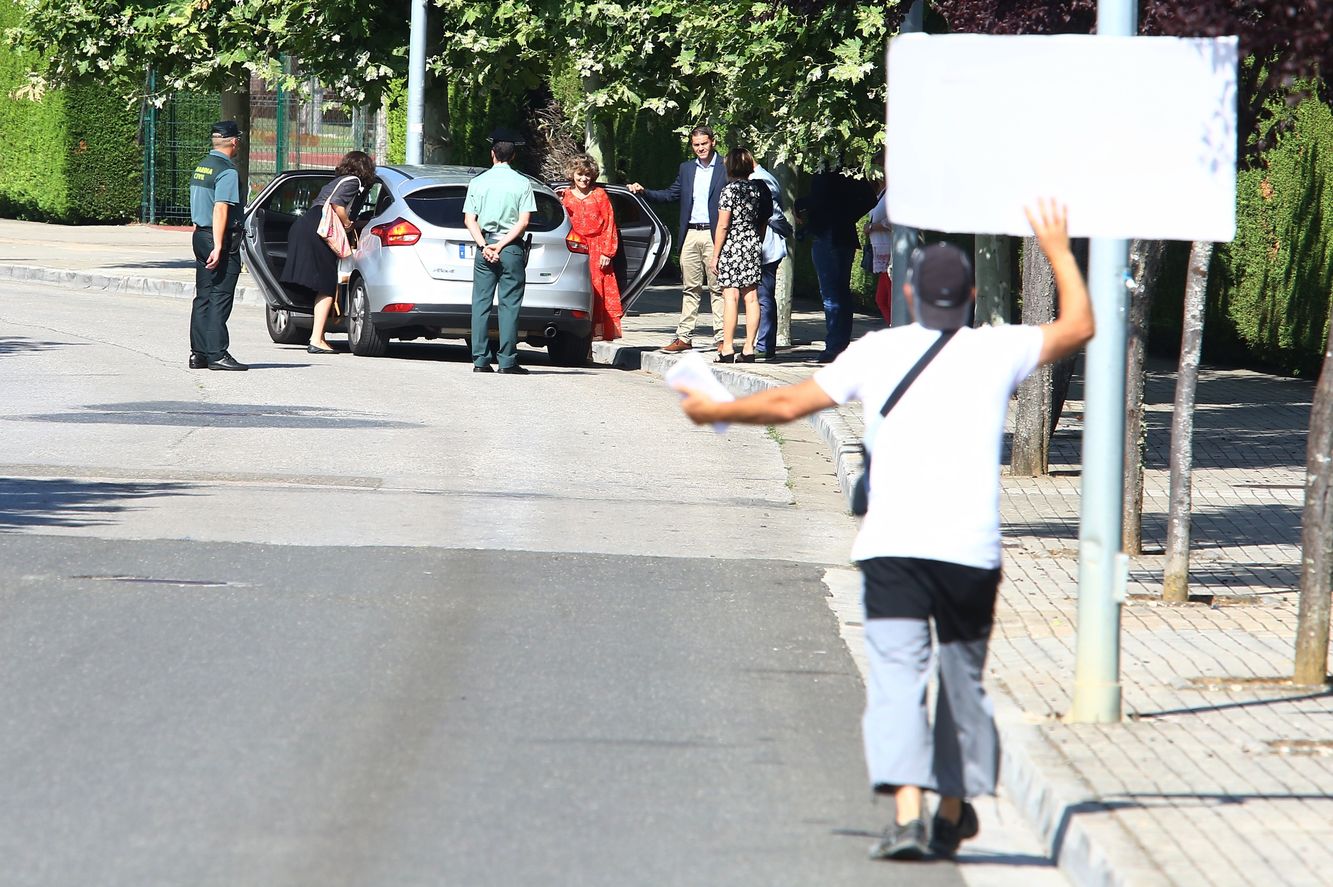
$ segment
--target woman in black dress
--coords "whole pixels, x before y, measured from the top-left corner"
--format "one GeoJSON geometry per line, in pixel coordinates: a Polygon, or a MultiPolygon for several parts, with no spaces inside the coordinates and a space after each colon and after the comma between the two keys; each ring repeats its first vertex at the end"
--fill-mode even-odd
{"type": "Polygon", "coordinates": [[[325,340],[325,329],[337,286],[338,259],[331,248],[319,235],[318,230],[324,204],[329,203],[345,229],[351,229],[353,223],[347,209],[371,183],[375,173],[375,164],[366,152],[352,151],[344,155],[335,170],[335,177],[317,195],[314,202],[291,227],[288,242],[288,253],[280,279],[282,283],[310,291],[314,296],[313,327],[307,350],[311,354],[336,354],[325,340]]]}
{"type": "Polygon", "coordinates": [[[754,156],[746,148],[735,148],[726,155],[724,162],[729,180],[721,194],[715,236],[713,268],[725,302],[723,339],[719,342],[717,362],[754,362],[759,319],[758,286],[761,274],[762,246],[768,220],[772,213],[772,196],[767,186],[749,179],[755,168],[754,156]],[[742,353],[734,354],[734,336],[738,320],[739,302],[743,297],[746,311],[746,332],[742,353]]]}

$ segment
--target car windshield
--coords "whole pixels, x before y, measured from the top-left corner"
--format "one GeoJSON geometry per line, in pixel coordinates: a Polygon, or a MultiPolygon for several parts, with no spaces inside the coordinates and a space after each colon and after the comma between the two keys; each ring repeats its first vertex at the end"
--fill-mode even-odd
{"type": "MultiPolygon", "coordinates": [[[[446,228],[464,228],[463,206],[466,193],[466,186],[452,185],[417,190],[405,198],[408,207],[425,222],[434,226],[446,228]]],[[[536,207],[529,224],[529,231],[548,232],[557,229],[565,220],[564,210],[559,200],[545,193],[536,192],[536,207]]]]}

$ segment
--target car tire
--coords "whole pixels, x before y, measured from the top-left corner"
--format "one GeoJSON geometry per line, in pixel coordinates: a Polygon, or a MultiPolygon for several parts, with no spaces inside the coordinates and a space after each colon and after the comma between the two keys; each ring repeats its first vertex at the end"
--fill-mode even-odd
{"type": "Polygon", "coordinates": [[[348,337],[351,350],[355,355],[376,357],[383,356],[387,353],[389,338],[376,329],[372,321],[368,297],[363,280],[358,276],[349,285],[349,306],[347,315],[348,337]]]}
{"type": "Polygon", "coordinates": [[[266,307],[266,326],[271,339],[274,343],[288,345],[305,344],[310,334],[298,325],[290,312],[284,309],[276,309],[272,307],[266,307]]]}
{"type": "Polygon", "coordinates": [[[561,367],[579,367],[586,364],[592,339],[591,333],[587,336],[577,336],[571,333],[562,331],[557,333],[547,346],[550,360],[553,365],[561,367]]]}

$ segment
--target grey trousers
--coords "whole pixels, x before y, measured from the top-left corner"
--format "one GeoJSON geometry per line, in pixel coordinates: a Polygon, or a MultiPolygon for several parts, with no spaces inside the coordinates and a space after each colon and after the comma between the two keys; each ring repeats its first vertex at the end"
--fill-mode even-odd
{"type": "MultiPolygon", "coordinates": [[[[933,568],[938,562],[885,558],[909,568],[875,577],[865,561],[867,613],[865,628],[869,672],[863,730],[866,759],[871,785],[880,792],[907,785],[933,790],[945,796],[967,798],[994,794],[998,778],[1000,748],[991,705],[982,684],[991,620],[981,615],[992,610],[999,571],[975,571],[994,574],[988,601],[974,600],[971,613],[953,608],[947,596],[928,586],[949,580],[952,571],[972,569],[948,564],[942,576],[933,568]],[[935,619],[940,639],[938,650],[938,685],[933,726],[928,713],[928,688],[932,674],[932,642],[930,618],[935,619]],[[920,579],[918,568],[924,563],[925,579],[920,579]],[[929,614],[920,612],[929,604],[929,614]],[[875,615],[887,611],[895,615],[875,615]]],[[[978,591],[957,589],[964,598],[986,595],[984,578],[978,591]]]]}

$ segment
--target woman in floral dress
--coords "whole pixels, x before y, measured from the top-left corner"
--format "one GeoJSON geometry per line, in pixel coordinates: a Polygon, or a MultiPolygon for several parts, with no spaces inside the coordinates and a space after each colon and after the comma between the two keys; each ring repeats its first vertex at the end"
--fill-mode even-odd
{"type": "Polygon", "coordinates": [[[715,234],[713,268],[725,302],[723,338],[719,344],[717,362],[754,362],[759,319],[758,287],[762,266],[762,244],[772,208],[772,196],[766,185],[748,179],[756,167],[753,155],[746,148],[735,148],[726,155],[724,162],[729,180],[721,193],[715,234]],[[734,354],[734,340],[741,297],[745,301],[746,325],[744,344],[740,355],[734,354]]]}
{"type": "Polygon", "coordinates": [[[592,291],[593,338],[609,341],[620,337],[623,313],[618,284],[613,266],[613,258],[619,247],[618,231],[610,201],[604,189],[594,185],[599,174],[598,164],[590,155],[583,154],[573,158],[567,171],[573,184],[563,192],[562,199],[573,231],[587,247],[592,291]]]}

